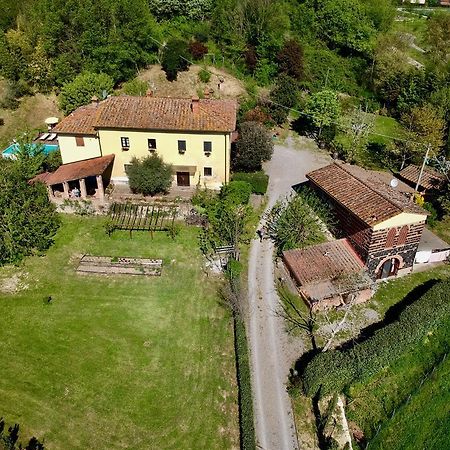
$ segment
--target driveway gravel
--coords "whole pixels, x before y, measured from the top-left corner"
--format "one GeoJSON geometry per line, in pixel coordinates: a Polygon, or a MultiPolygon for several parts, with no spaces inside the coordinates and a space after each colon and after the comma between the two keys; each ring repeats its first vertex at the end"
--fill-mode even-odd
{"type": "MultiPolygon", "coordinates": [[[[274,247],[272,241],[255,239],[251,243],[249,262],[248,287],[248,335],[251,358],[252,384],[256,434],[258,448],[266,450],[290,450],[299,449],[290,399],[286,390],[286,384],[290,368],[299,355],[303,352],[301,342],[286,333],[284,320],[277,313],[279,301],[274,282],[274,247]]],[[[289,195],[292,191],[292,186],[306,180],[305,173],[328,164],[330,160],[328,156],[318,150],[310,140],[305,139],[295,140],[289,137],[284,145],[276,145],[272,159],[264,168],[270,177],[267,209],[271,208],[277,200],[289,195]]],[[[264,225],[262,220],[260,226],[264,225]]]]}

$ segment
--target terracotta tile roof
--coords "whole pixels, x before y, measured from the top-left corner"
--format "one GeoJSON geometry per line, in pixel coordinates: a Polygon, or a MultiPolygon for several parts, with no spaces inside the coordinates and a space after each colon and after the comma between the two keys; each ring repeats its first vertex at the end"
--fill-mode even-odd
{"type": "Polygon", "coordinates": [[[91,176],[101,175],[114,160],[114,155],[106,155],[108,156],[99,157],[62,165],[45,180],[47,185],[53,185],[88,177],[91,176]]]}
{"type": "Polygon", "coordinates": [[[346,239],[342,239],[300,249],[290,250],[283,252],[283,258],[286,265],[296,280],[299,285],[304,285],[323,281],[335,278],[341,276],[360,272],[365,266],[346,239]]]}
{"type": "Polygon", "coordinates": [[[88,105],[80,107],[66,117],[52,129],[52,132],[60,134],[71,134],[92,135],[96,134],[95,126],[97,119],[97,114],[102,104],[92,103],[88,105]]]}
{"type": "Polygon", "coordinates": [[[49,172],[44,172],[42,173],[37,175],[28,181],[29,184],[31,184],[39,181],[43,183],[46,183],[47,179],[51,176],[51,173],[49,172]]]}
{"type": "MultiPolygon", "coordinates": [[[[446,177],[442,174],[429,168],[425,168],[422,175],[420,185],[421,188],[427,190],[437,190],[441,188],[446,181],[446,177]]],[[[415,165],[409,165],[402,170],[399,174],[399,177],[415,186],[419,177],[420,171],[421,168],[415,165]]]]}
{"type": "Polygon", "coordinates": [[[169,130],[227,132],[235,131],[237,103],[232,100],[224,100],[202,99],[196,101],[189,99],[122,96],[112,97],[101,103],[101,107],[99,111],[96,127],[101,128],[121,128],[138,129],[169,130]]]}
{"type": "Polygon", "coordinates": [[[411,212],[426,215],[426,211],[411,201],[409,196],[395,190],[386,183],[379,179],[370,177],[370,172],[356,166],[334,163],[306,174],[307,178],[328,195],[370,226],[380,223],[403,212],[411,212]]]}

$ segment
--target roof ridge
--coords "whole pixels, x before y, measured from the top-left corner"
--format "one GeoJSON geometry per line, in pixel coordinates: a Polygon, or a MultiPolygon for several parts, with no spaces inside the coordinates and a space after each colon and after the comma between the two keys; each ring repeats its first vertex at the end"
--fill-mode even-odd
{"type": "MultiPolygon", "coordinates": [[[[366,182],[362,180],[354,174],[352,173],[344,167],[344,164],[340,164],[336,162],[334,162],[335,165],[339,167],[349,175],[353,178],[358,181],[373,192],[374,193],[385,200],[401,212],[404,212],[404,209],[400,207],[390,199],[386,196],[376,190],[372,187],[366,182]]],[[[367,169],[362,169],[365,170],[367,169]]]]}

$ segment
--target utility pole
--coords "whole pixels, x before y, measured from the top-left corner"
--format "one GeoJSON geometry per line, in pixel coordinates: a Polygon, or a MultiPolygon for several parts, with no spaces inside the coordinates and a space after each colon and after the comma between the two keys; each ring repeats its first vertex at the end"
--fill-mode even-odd
{"type": "Polygon", "coordinates": [[[418,192],[418,190],[423,173],[425,165],[427,161],[429,153],[431,148],[431,144],[429,144],[427,145],[427,149],[422,165],[417,182],[415,189],[416,192],[418,192]]]}

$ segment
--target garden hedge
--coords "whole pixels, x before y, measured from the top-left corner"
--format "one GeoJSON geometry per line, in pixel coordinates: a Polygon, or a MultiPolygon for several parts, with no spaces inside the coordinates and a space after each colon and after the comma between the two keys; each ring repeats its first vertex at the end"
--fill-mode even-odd
{"type": "Polygon", "coordinates": [[[240,439],[241,443],[240,448],[243,450],[255,450],[256,448],[254,424],[252,391],[251,384],[250,365],[249,354],[246,335],[245,324],[240,318],[235,318],[235,345],[237,365],[237,372],[239,391],[239,405],[240,427],[240,439]]]}
{"type": "Polygon", "coordinates": [[[320,353],[313,357],[301,374],[304,390],[307,395],[313,396],[319,392],[321,396],[341,391],[352,382],[360,382],[370,377],[391,364],[408,351],[415,350],[420,341],[425,340],[429,333],[438,334],[444,348],[450,341],[450,279],[437,283],[400,313],[397,320],[376,331],[370,338],[348,349],[336,350],[320,353]]]}
{"type": "Polygon", "coordinates": [[[269,180],[269,176],[264,173],[265,172],[260,171],[260,172],[247,173],[243,172],[235,172],[232,176],[232,181],[244,181],[250,184],[252,188],[252,193],[261,195],[266,194],[269,180]]]}

